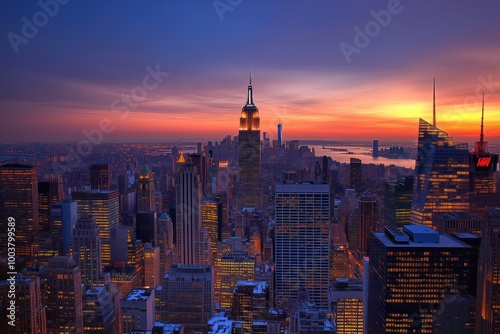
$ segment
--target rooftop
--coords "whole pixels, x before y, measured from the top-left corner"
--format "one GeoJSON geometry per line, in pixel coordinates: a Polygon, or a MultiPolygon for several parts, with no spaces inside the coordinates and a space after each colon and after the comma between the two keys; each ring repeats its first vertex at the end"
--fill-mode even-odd
{"type": "Polygon", "coordinates": [[[133,289],[122,299],[126,300],[131,301],[145,301],[149,298],[151,294],[151,290],[149,289],[135,288],[137,289],[133,289]]]}
{"type": "MultiPolygon", "coordinates": [[[[387,233],[376,231],[372,232],[386,247],[391,248],[469,248],[470,246],[448,234],[441,234],[425,226],[421,226],[409,225],[416,227],[411,227],[404,232],[413,232],[413,239],[410,235],[409,241],[404,243],[396,243],[387,233]]],[[[404,227],[407,228],[408,224],[404,227]]]]}

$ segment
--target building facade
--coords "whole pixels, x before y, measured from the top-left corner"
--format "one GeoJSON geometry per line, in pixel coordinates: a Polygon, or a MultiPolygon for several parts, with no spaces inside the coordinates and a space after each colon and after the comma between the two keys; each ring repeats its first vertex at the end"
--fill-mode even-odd
{"type": "Polygon", "coordinates": [[[285,307],[296,299],[299,288],[307,288],[311,300],[320,308],[329,308],[329,303],[328,289],[330,245],[330,234],[329,230],[330,224],[329,214],[330,210],[330,192],[328,184],[297,183],[293,184],[280,183],[276,185],[275,209],[276,219],[275,245],[276,303],[277,307],[285,307]]]}

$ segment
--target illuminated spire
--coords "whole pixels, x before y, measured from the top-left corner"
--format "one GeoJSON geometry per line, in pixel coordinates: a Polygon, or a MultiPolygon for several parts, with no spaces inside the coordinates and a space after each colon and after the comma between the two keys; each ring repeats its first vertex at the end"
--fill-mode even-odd
{"type": "Polygon", "coordinates": [[[434,77],[433,88],[433,126],[436,127],[436,80],[434,77]]]}
{"type": "Polygon", "coordinates": [[[254,105],[253,102],[252,84],[252,76],[250,71],[249,74],[249,80],[248,93],[246,105],[254,105]]]}
{"type": "Polygon", "coordinates": [[[176,162],[176,163],[181,164],[185,163],[186,162],[183,151],[180,151],[180,155],[176,162]]]}

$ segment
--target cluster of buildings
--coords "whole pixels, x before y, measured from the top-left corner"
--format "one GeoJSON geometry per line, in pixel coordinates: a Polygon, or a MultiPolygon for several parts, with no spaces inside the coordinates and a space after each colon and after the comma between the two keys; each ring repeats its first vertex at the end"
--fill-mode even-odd
{"type": "MultiPolygon", "coordinates": [[[[489,153],[483,134],[472,152],[434,125],[420,119],[415,174],[398,176],[397,181],[387,181],[381,189],[373,191],[361,160],[353,157],[349,165],[339,167],[326,157],[316,159],[314,152],[294,141],[284,144],[281,123],[272,146],[266,134],[261,142],[260,115],[253,99],[253,88],[250,80],[246,104],[241,110],[238,139],[225,138],[220,144],[199,145],[193,154],[172,149],[167,173],[135,165],[133,172],[114,175],[109,163],[91,165],[87,188],[71,184],[71,175],[59,175],[40,182],[35,165],[7,164],[0,166],[0,238],[7,241],[7,224],[11,216],[16,222],[15,270],[11,269],[6,247],[1,247],[1,273],[16,272],[16,327],[7,322],[10,281],[0,276],[0,333],[413,333],[500,333],[499,251],[500,193],[496,186],[497,155],[489,153]]],[[[372,168],[369,178],[379,172],[372,168]]]]}

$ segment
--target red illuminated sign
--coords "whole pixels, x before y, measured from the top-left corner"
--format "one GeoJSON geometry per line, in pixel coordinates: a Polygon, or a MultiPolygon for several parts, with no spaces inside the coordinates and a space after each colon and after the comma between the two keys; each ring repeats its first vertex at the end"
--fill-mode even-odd
{"type": "Polygon", "coordinates": [[[491,159],[491,155],[490,157],[479,157],[479,158],[477,162],[476,167],[488,167],[490,163],[492,158],[491,159]]]}

